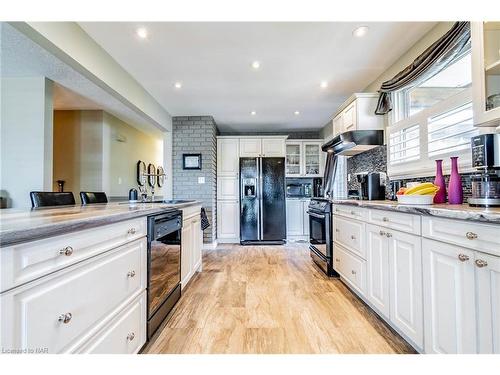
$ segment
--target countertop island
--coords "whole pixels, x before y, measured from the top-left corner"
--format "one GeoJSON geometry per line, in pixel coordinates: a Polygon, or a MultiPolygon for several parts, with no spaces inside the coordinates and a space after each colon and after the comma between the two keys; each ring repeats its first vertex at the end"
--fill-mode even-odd
{"type": "Polygon", "coordinates": [[[0,243],[2,247],[22,242],[49,237],[90,228],[150,215],[169,209],[179,209],[202,204],[198,201],[190,201],[178,204],[154,203],[142,203],[116,202],[104,204],[81,205],[27,209],[6,209],[0,210],[0,243]]]}
{"type": "Polygon", "coordinates": [[[413,214],[427,215],[452,219],[473,221],[494,224],[500,224],[500,207],[494,208],[471,207],[467,204],[457,205],[442,204],[424,205],[408,205],[400,204],[396,201],[384,200],[386,201],[376,201],[347,199],[345,200],[332,200],[333,204],[351,205],[361,207],[384,210],[413,214]]]}

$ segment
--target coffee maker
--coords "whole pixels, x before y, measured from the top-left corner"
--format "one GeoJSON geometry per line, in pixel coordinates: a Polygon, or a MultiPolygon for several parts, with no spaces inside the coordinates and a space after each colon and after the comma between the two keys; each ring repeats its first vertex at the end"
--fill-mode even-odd
{"type": "Polygon", "coordinates": [[[356,176],[357,180],[360,184],[359,199],[366,200],[384,200],[385,196],[386,174],[382,172],[364,172],[362,173],[357,173],[356,176]]]}
{"type": "Polygon", "coordinates": [[[468,200],[469,206],[488,207],[500,207],[500,134],[483,134],[472,138],[471,139],[472,166],[481,172],[472,176],[472,196],[468,200]]]}

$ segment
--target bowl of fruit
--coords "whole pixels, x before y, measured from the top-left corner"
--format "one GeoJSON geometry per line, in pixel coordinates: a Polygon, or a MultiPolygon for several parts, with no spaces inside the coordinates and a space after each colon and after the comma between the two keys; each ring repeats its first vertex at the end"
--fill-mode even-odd
{"type": "Polygon", "coordinates": [[[413,205],[429,205],[433,204],[433,200],[435,195],[439,189],[439,186],[437,186],[432,183],[421,183],[415,185],[411,187],[404,187],[400,188],[396,194],[398,203],[402,204],[413,205]]]}

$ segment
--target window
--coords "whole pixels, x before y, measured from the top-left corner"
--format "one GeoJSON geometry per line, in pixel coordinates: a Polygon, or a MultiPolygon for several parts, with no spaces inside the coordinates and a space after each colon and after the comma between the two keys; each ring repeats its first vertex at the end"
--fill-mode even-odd
{"type": "Polygon", "coordinates": [[[391,124],[388,129],[388,172],[391,177],[400,177],[432,175],[435,170],[435,160],[452,156],[459,156],[461,170],[471,169],[470,164],[470,138],[479,133],[473,124],[471,84],[471,55],[469,50],[432,77],[414,86],[395,93],[395,106],[391,124]]]}

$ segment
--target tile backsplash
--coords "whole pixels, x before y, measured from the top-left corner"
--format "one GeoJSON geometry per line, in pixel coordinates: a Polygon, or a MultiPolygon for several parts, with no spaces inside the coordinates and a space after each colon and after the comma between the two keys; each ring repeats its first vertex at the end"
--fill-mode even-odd
{"type": "MultiPolygon", "coordinates": [[[[347,160],[347,173],[351,175],[350,181],[348,181],[348,189],[359,189],[359,185],[354,175],[361,172],[382,172],[387,173],[387,150],[386,146],[381,146],[352,157],[347,160]]],[[[461,173],[463,190],[464,190],[464,200],[471,196],[471,179],[472,173],[461,173]]],[[[433,182],[436,176],[429,176],[427,177],[423,177],[403,179],[391,179],[391,181],[401,181],[403,186],[408,182],[412,181],[427,182],[433,182]]],[[[389,198],[391,194],[390,182],[388,182],[386,188],[386,197],[389,198]]],[[[445,175],[446,186],[448,186],[449,180],[449,175],[445,175]]]]}

